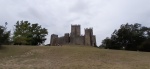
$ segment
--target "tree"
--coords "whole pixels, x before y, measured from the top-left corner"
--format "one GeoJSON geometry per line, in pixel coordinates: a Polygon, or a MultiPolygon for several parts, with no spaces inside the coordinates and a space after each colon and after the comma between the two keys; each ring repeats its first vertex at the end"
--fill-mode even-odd
{"type": "Polygon", "coordinates": [[[129,25],[128,23],[126,24],[121,25],[120,29],[113,35],[116,35],[117,37],[117,41],[118,39],[117,43],[118,41],[119,45],[125,47],[126,50],[138,50],[138,45],[139,45],[146,39],[143,34],[144,34],[145,30],[142,30],[142,28],[141,24],[136,23],[134,24],[129,25]]]}
{"type": "MultiPolygon", "coordinates": [[[[120,29],[116,30],[112,33],[110,40],[109,38],[109,42],[108,44],[108,39],[104,39],[105,41],[106,42],[101,41],[104,42],[101,44],[105,44],[108,48],[113,49],[120,49],[131,50],[135,51],[137,50],[141,50],[139,49],[143,47],[138,47],[142,44],[144,44],[142,45],[146,44],[144,41],[150,38],[150,29],[141,25],[142,24],[137,23],[133,24],[128,24],[128,23],[126,24],[122,24],[120,27],[120,29]],[[110,46],[107,46],[108,45],[110,46]]],[[[146,46],[142,46],[144,47],[146,46]]]]}
{"type": "Polygon", "coordinates": [[[39,25],[37,23],[33,24],[32,24],[27,21],[21,21],[19,22],[18,20],[15,26],[14,37],[13,35],[14,44],[21,45],[39,45],[45,42],[46,38],[44,37],[48,34],[47,29],[43,28],[39,25]]]}
{"type": "Polygon", "coordinates": [[[0,45],[7,44],[9,44],[10,31],[8,31],[6,30],[6,26],[4,27],[5,26],[0,26],[0,45]]]}

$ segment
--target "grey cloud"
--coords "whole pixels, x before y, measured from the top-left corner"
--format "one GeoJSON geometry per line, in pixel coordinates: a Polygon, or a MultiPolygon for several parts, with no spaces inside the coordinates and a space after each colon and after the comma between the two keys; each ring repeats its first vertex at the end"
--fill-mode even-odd
{"type": "Polygon", "coordinates": [[[141,24],[146,26],[150,26],[150,5],[149,7],[150,1],[148,0],[0,0],[0,25],[4,25],[5,22],[8,22],[8,29],[13,29],[13,25],[19,20],[27,20],[31,22],[32,23],[38,23],[44,27],[48,29],[49,33],[46,43],[49,43],[50,35],[54,33],[55,34],[59,34],[57,35],[61,36],[65,33],[70,33],[70,25],[73,24],[80,24],[81,26],[81,30],[83,35],[84,33],[84,28],[93,27],[94,31],[94,33],[97,37],[97,41],[98,45],[101,44],[101,40],[105,38],[105,37],[109,37],[114,30],[119,28],[121,24],[126,23],[141,23],[141,24]]]}
{"type": "Polygon", "coordinates": [[[70,9],[71,12],[75,12],[78,13],[76,12],[84,14],[87,10],[88,8],[88,3],[83,2],[83,0],[78,0],[74,6],[70,9]]]}

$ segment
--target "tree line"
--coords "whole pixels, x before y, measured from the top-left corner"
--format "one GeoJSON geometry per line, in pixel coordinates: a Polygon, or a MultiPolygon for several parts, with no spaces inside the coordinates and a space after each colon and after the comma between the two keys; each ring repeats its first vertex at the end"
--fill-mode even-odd
{"type": "Polygon", "coordinates": [[[114,30],[114,31],[111,35],[111,37],[107,37],[103,40],[101,46],[99,47],[104,47],[106,49],[111,49],[124,50],[139,51],[149,51],[150,53],[150,27],[143,26],[140,24],[139,23],[131,24],[125,23],[127,24],[122,24],[118,30],[114,30]]]}
{"type": "MultiPolygon", "coordinates": [[[[125,23],[127,24],[122,24],[119,29],[114,30],[114,31],[111,35],[111,37],[106,37],[103,41],[102,39],[102,44],[99,46],[107,49],[112,49],[123,50],[140,51],[150,51],[150,27],[143,26],[140,24],[139,23],[131,24],[125,23]]],[[[13,36],[10,36],[11,32],[12,31],[8,31],[6,25],[7,27],[7,23],[5,23],[5,26],[0,25],[0,46],[3,45],[13,44],[14,45],[40,45],[44,43],[46,39],[45,36],[48,35],[48,32],[46,28],[42,28],[42,26],[37,23],[31,23],[27,21],[17,21],[15,25],[14,26],[13,36]]]]}
{"type": "Polygon", "coordinates": [[[0,26],[0,45],[7,45],[5,44],[9,45],[7,44],[20,45],[39,45],[44,43],[46,39],[45,37],[48,33],[47,29],[46,28],[42,28],[41,25],[40,25],[37,23],[31,23],[27,21],[17,21],[15,25],[14,26],[13,36],[9,36],[12,34],[10,32],[12,31],[7,31],[7,27],[6,29],[7,23],[5,23],[5,26],[0,26]]]}

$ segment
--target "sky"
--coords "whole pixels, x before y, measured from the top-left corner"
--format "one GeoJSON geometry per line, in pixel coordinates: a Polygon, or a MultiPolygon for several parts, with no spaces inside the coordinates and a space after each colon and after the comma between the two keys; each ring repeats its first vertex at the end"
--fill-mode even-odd
{"type": "Polygon", "coordinates": [[[48,29],[48,35],[46,36],[47,40],[46,40],[45,44],[48,44],[50,41],[50,35],[53,34],[58,34],[59,36],[63,36],[65,32],[66,33],[70,33],[71,31],[71,24],[77,24],[81,25],[81,32],[83,36],[84,34],[84,28],[88,28],[92,27],[94,35],[96,35],[97,45],[100,45],[102,40],[106,38],[106,37],[110,37],[114,30],[120,28],[120,25],[123,24],[129,23],[130,24],[139,23],[143,25],[144,26],[150,27],[150,0],[0,0],[0,25],[5,25],[5,21],[6,22],[8,23],[7,28],[13,32],[14,26],[15,25],[17,21],[22,21],[20,20],[28,21],[31,23],[38,23],[44,28],[48,29]]]}

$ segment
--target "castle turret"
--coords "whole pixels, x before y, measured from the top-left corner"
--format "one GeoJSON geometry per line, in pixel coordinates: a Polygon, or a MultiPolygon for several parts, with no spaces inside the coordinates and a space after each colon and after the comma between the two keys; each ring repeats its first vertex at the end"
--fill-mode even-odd
{"type": "Polygon", "coordinates": [[[56,46],[58,43],[58,35],[54,34],[52,34],[51,37],[50,45],[52,46],[56,46]]]}
{"type": "Polygon", "coordinates": [[[85,31],[85,40],[84,38],[85,42],[85,45],[92,46],[93,38],[93,28],[86,28],[85,31]]]}

